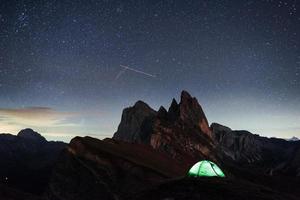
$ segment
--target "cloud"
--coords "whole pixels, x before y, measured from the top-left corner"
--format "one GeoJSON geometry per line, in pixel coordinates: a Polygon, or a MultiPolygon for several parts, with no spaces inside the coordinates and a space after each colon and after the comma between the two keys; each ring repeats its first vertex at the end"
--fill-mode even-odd
{"type": "Polygon", "coordinates": [[[0,108],[0,132],[6,132],[17,133],[20,129],[28,127],[33,128],[40,129],[44,130],[48,128],[50,129],[57,128],[75,127],[78,125],[72,121],[79,114],[75,113],[58,111],[54,109],[47,107],[28,107],[26,108],[0,108]]]}
{"type": "Polygon", "coordinates": [[[79,112],[69,112],[61,111],[48,107],[27,107],[23,108],[0,108],[0,133],[7,133],[16,134],[22,129],[27,128],[31,128],[40,133],[44,136],[49,140],[58,140],[68,142],[75,136],[83,136],[87,135],[100,138],[109,137],[111,136],[111,125],[107,117],[103,118],[103,113],[95,109],[90,111],[86,110],[79,112]],[[101,126],[100,123],[105,123],[105,126],[101,126]]]}
{"type": "Polygon", "coordinates": [[[63,124],[65,127],[67,119],[68,119],[73,117],[77,115],[74,113],[57,111],[51,108],[47,107],[30,107],[26,108],[6,109],[0,108],[0,121],[5,122],[11,124],[19,124],[37,126],[59,126],[63,124]]]}

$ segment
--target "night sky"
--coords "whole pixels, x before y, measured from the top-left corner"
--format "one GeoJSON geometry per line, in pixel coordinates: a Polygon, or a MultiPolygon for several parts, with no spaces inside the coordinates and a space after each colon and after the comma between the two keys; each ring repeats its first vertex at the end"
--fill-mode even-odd
{"type": "Polygon", "coordinates": [[[235,0],[164,0],[160,1],[150,0],[123,1],[105,0],[0,0],[0,132],[9,132],[15,134],[22,128],[30,127],[42,133],[47,139],[67,141],[76,135],[88,135],[101,138],[111,137],[120,121],[123,108],[132,105],[138,100],[143,100],[156,110],[161,105],[168,107],[173,97],[178,100],[181,90],[185,89],[198,99],[210,122],[217,122],[235,129],[246,129],[254,133],[266,136],[287,138],[300,135],[300,2],[296,0],[259,0],[255,1],[235,0]],[[120,65],[128,66],[145,74],[130,70],[125,71],[120,65]]]}

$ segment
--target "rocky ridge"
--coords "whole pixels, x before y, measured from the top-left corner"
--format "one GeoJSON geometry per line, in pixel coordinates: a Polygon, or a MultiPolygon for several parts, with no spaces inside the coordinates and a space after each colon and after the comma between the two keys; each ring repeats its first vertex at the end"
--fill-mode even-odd
{"type": "Polygon", "coordinates": [[[153,148],[160,151],[169,153],[172,157],[184,162],[193,162],[197,160],[207,158],[207,159],[216,160],[216,156],[213,151],[214,147],[212,133],[205,115],[201,107],[196,98],[192,97],[188,92],[182,91],[179,104],[174,98],[168,110],[168,112],[163,106],[157,111],[152,110],[146,103],[138,103],[144,105],[139,107],[135,106],[124,109],[119,127],[113,138],[117,140],[122,140],[137,143],[149,144],[153,148]],[[129,127],[125,124],[130,124],[131,129],[123,129],[123,127],[129,127]],[[134,138],[133,140],[129,140],[129,138],[134,138]],[[139,119],[138,123],[135,119],[139,119]]]}
{"type": "MultiPolygon", "coordinates": [[[[233,130],[220,124],[214,123],[209,126],[208,121],[198,101],[184,90],[181,94],[179,104],[174,98],[168,110],[161,106],[157,112],[141,100],[130,107],[124,109],[119,127],[112,139],[99,140],[91,137],[75,137],[67,147],[63,143],[63,148],[56,148],[62,144],[48,142],[39,134],[29,129],[20,132],[18,136],[6,135],[0,135],[0,156],[10,158],[13,167],[20,158],[26,159],[26,165],[38,167],[43,171],[36,171],[30,174],[39,174],[40,183],[30,179],[34,183],[42,186],[39,191],[39,198],[46,200],[90,200],[103,199],[114,200],[137,199],[240,199],[246,195],[245,199],[297,199],[300,195],[298,189],[300,185],[300,142],[290,142],[281,139],[260,137],[247,131],[239,130],[233,130]],[[186,177],[187,172],[194,163],[203,159],[208,159],[217,163],[227,176],[223,179],[215,178],[205,178],[193,179],[186,177]],[[60,153],[59,158],[43,152],[52,152],[60,153]],[[44,172],[48,172],[48,176],[44,176],[44,172]],[[50,160],[43,160],[44,156],[50,160]],[[16,157],[8,157],[12,155],[16,157]]],[[[12,185],[15,189],[23,188],[18,186],[12,185]]],[[[9,166],[6,162],[2,167],[9,166]]],[[[36,198],[35,194],[29,198],[36,198]]]]}
{"type": "Polygon", "coordinates": [[[38,133],[30,129],[25,129],[19,132],[17,136],[9,134],[0,134],[0,181],[4,186],[16,188],[22,191],[37,194],[43,193],[49,181],[52,169],[61,152],[66,146],[66,144],[62,142],[49,142],[38,133]]]}

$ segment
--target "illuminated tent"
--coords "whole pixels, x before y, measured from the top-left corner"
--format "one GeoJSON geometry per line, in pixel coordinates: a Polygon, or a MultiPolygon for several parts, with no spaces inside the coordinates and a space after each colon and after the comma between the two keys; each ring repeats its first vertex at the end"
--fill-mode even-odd
{"type": "Polygon", "coordinates": [[[203,160],[203,161],[198,162],[194,165],[192,167],[189,171],[188,174],[188,176],[196,177],[201,176],[206,176],[210,177],[214,176],[221,177],[225,177],[225,175],[222,171],[216,164],[212,162],[207,160],[203,160]]]}

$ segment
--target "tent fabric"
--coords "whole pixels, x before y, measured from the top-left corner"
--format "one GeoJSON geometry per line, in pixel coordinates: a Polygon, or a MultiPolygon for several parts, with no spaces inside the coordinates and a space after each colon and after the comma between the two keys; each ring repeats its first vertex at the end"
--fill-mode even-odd
{"type": "Polygon", "coordinates": [[[188,176],[194,176],[192,177],[202,176],[206,176],[210,177],[214,176],[221,177],[225,177],[225,175],[219,167],[214,163],[208,160],[204,160],[199,162],[198,162],[194,165],[192,167],[189,171],[188,174],[188,176]]]}

